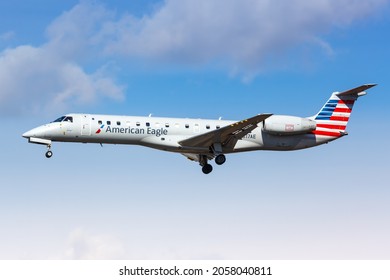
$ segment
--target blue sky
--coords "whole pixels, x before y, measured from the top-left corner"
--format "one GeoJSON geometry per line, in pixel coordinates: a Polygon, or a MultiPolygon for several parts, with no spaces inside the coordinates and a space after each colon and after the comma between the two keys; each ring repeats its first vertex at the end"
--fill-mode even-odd
{"type": "Polygon", "coordinates": [[[344,0],[302,1],[146,1],[16,1],[0,3],[0,115],[3,133],[0,142],[3,146],[0,182],[0,259],[337,259],[388,259],[390,255],[390,215],[388,179],[388,125],[390,40],[389,2],[382,0],[360,1],[344,0]],[[49,161],[44,157],[45,147],[27,144],[21,133],[69,112],[81,112],[179,117],[241,119],[263,112],[308,116],[315,114],[333,91],[348,89],[366,83],[379,83],[356,104],[348,129],[350,135],[327,145],[295,152],[259,152],[229,155],[227,163],[206,177],[201,172],[199,166],[178,155],[132,146],[108,146],[57,143],[53,148],[54,156],[49,161]]]}

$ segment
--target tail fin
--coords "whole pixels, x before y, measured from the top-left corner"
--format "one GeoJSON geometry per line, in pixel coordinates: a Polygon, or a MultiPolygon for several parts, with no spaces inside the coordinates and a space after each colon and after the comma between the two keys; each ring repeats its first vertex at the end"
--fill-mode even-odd
{"type": "Polygon", "coordinates": [[[365,90],[366,90],[376,85],[377,84],[367,84],[342,92],[334,92],[329,99],[318,113],[314,116],[309,119],[316,120],[316,129],[312,132],[316,135],[328,137],[337,138],[346,135],[346,127],[350,117],[354,103],[359,97],[366,94],[365,90]]]}

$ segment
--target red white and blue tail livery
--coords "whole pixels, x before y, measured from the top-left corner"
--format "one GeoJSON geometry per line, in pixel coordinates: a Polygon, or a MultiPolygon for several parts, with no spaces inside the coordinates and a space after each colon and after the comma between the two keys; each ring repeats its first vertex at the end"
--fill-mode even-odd
{"type": "Polygon", "coordinates": [[[346,128],[351,115],[352,110],[356,100],[367,93],[364,91],[376,85],[374,84],[367,84],[347,91],[341,92],[334,92],[326,103],[322,108],[318,114],[310,118],[316,121],[316,129],[312,133],[320,137],[327,138],[337,138],[346,135],[346,128]]]}
{"type": "Polygon", "coordinates": [[[223,165],[226,160],[225,154],[258,150],[288,151],[309,148],[335,140],[347,134],[346,129],[354,104],[359,97],[366,94],[366,90],[376,85],[374,84],[367,84],[342,92],[334,92],[329,99],[317,114],[308,118],[294,116],[267,114],[261,114],[239,121],[200,119],[129,116],[86,114],[68,114],[59,118],[52,122],[33,129],[23,134],[30,142],[47,146],[46,157],[50,158],[53,154],[51,150],[52,142],[69,142],[140,145],[161,150],[179,153],[201,165],[203,173],[207,174],[211,172],[213,168],[209,161],[213,159],[217,165],[223,165]]]}

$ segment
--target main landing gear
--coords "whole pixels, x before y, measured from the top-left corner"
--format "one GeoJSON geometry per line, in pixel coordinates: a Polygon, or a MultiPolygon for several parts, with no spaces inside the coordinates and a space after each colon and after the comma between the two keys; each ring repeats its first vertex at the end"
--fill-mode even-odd
{"type": "Polygon", "coordinates": [[[49,145],[47,146],[48,150],[45,154],[46,158],[51,158],[53,154],[53,152],[51,150],[51,145],[49,145]]]}
{"type": "MultiPolygon", "coordinates": [[[[208,174],[212,172],[213,168],[208,162],[208,159],[206,155],[199,155],[200,159],[199,162],[202,167],[202,171],[204,174],[208,174]]],[[[226,158],[224,154],[220,154],[215,157],[215,162],[217,165],[221,165],[225,163],[226,162],[226,158]]]]}
{"type": "Polygon", "coordinates": [[[202,171],[204,174],[208,174],[211,173],[213,169],[212,165],[208,164],[206,164],[202,167],[202,171]]]}
{"type": "Polygon", "coordinates": [[[215,159],[215,163],[218,165],[221,165],[225,163],[226,162],[226,158],[224,154],[221,154],[217,155],[215,159]]]}
{"type": "Polygon", "coordinates": [[[202,171],[204,174],[208,174],[212,172],[213,168],[208,162],[208,159],[206,155],[199,155],[199,163],[202,167],[202,171]]]}

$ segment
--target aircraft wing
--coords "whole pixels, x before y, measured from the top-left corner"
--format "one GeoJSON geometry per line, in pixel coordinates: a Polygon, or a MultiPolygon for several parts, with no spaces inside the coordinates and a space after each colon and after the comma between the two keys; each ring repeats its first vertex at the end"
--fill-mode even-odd
{"type": "Polygon", "coordinates": [[[216,130],[215,130],[186,139],[178,142],[183,147],[203,147],[207,148],[211,146],[216,143],[220,143],[224,147],[233,149],[237,141],[256,128],[258,123],[263,121],[273,114],[261,114],[256,116],[240,121],[234,123],[216,130]]]}

